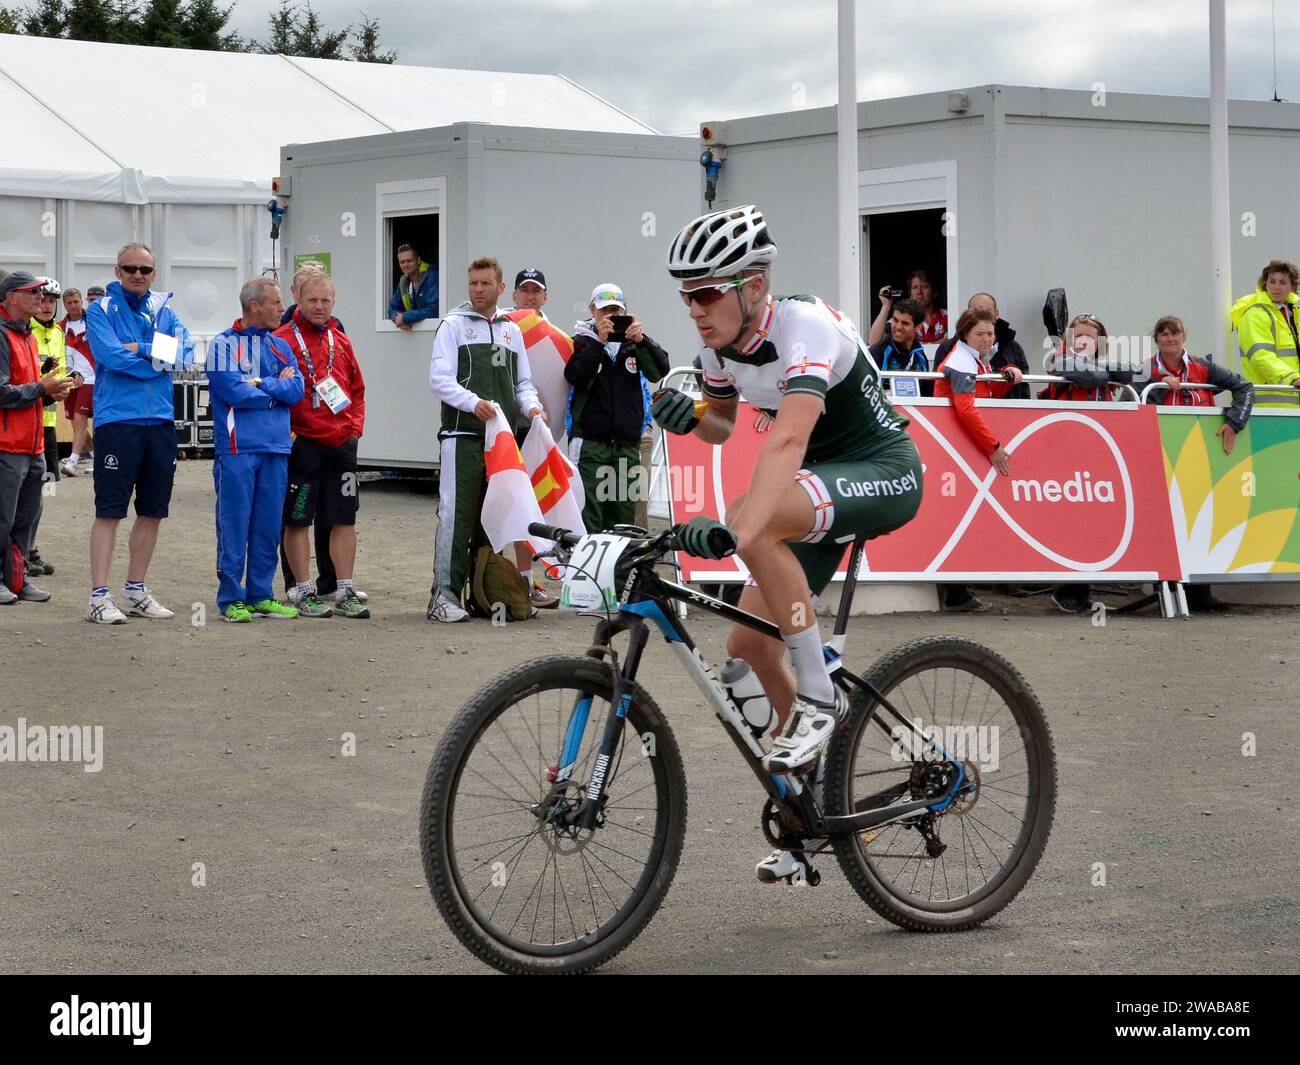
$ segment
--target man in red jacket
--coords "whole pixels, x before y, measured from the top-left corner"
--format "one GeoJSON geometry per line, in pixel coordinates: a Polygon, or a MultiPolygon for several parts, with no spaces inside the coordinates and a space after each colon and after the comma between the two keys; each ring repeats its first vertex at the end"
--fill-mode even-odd
{"type": "Polygon", "coordinates": [[[358,506],[357,443],[364,430],[364,381],[349,339],[331,321],[336,289],[329,277],[323,274],[304,279],[299,294],[299,303],[290,321],[275,332],[294,351],[306,385],[303,399],[290,411],[294,441],[289,463],[289,482],[285,505],[285,551],[298,583],[289,595],[303,617],[330,617],[334,612],[348,618],[369,618],[369,609],[356,597],[352,582],[356,551],[355,523],[358,506]],[[328,545],[338,580],[332,609],[318,597],[314,580],[301,578],[310,572],[308,529],[317,519],[333,527],[328,545]]]}
{"type": "Polygon", "coordinates": [[[25,271],[15,271],[0,280],[0,576],[0,606],[20,601],[42,602],[50,599],[50,594],[25,581],[25,559],[30,551],[33,530],[41,512],[43,479],[45,474],[43,409],[45,398],[64,399],[73,383],[72,378],[57,376],[41,379],[39,354],[30,323],[39,305],[42,282],[25,271]]]}

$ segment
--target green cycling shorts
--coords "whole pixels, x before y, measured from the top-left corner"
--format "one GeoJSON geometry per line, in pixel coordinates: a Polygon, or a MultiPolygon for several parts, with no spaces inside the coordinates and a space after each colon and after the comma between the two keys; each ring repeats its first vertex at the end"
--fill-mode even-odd
{"type": "Polygon", "coordinates": [[[869,539],[892,532],[909,522],[919,510],[923,492],[923,477],[920,457],[910,437],[904,433],[885,449],[863,460],[811,464],[797,473],[796,482],[808,495],[814,506],[814,528],[804,537],[788,544],[802,566],[813,594],[820,595],[831,581],[849,545],[859,537],[869,539]]]}

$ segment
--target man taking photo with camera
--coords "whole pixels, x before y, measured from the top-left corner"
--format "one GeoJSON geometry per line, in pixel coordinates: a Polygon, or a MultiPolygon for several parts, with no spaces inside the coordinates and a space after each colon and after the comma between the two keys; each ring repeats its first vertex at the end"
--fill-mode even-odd
{"type": "Polygon", "coordinates": [[[640,442],[646,415],[642,376],[655,383],[669,373],[669,355],[645,333],[640,322],[628,313],[622,289],[610,282],[595,287],[588,307],[592,317],[574,326],[574,352],[565,367],[565,377],[573,387],[569,456],[581,474],[585,495],[582,519],[587,532],[598,532],[620,524],[634,524],[638,496],[641,491],[640,442]]]}

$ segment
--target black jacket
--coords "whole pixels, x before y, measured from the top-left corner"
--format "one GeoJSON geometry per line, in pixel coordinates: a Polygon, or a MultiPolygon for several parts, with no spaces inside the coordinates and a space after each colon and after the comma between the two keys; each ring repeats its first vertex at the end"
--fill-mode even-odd
{"type": "Polygon", "coordinates": [[[639,445],[645,416],[641,380],[642,373],[652,382],[660,380],[670,369],[668,355],[648,335],[639,343],[625,341],[620,345],[617,358],[611,359],[604,345],[598,340],[589,323],[579,323],[575,330],[573,354],[565,366],[565,379],[574,387],[571,436],[620,445],[639,445]]]}
{"type": "MultiPolygon", "coordinates": [[[[1030,371],[1026,356],[1021,345],[1015,340],[1016,332],[1004,319],[998,318],[995,323],[995,339],[996,349],[989,361],[992,370],[996,372],[1008,365],[1014,365],[1027,375],[1030,371]]],[[[935,366],[939,366],[955,345],[956,337],[949,337],[940,343],[935,356],[935,366]]],[[[1011,399],[1031,399],[1030,386],[1023,382],[1010,388],[1004,398],[1011,399]]]]}

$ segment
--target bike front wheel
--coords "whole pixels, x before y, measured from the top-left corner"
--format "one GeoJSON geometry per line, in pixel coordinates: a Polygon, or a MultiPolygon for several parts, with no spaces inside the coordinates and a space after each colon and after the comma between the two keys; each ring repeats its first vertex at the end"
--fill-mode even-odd
{"type": "Polygon", "coordinates": [[[857,892],[877,914],[910,931],[959,931],[975,927],[1002,910],[1024,887],[1042,855],[1051,828],[1056,798],[1056,769],[1051,737],[1042,708],[1028,684],[1007,660],[975,642],[947,637],[933,637],[904,644],[879,660],[864,677],[912,726],[901,725],[870,693],[853,686],[848,717],[830,743],[826,768],[826,813],[837,816],[935,797],[935,807],[901,820],[833,839],[838,861],[857,892]]]}
{"type": "Polygon", "coordinates": [[[581,828],[583,810],[613,698],[614,677],[606,661],[581,656],[560,656],[526,663],[500,676],[477,694],[454,718],[429,767],[421,808],[420,841],[425,873],[436,905],[454,934],[473,954],[504,972],[583,972],[605,963],[628,945],[654,916],[671,883],[684,841],[686,811],[684,774],[677,742],[652,698],[635,684],[615,755],[604,767],[604,794],[593,829],[581,828]]]}

